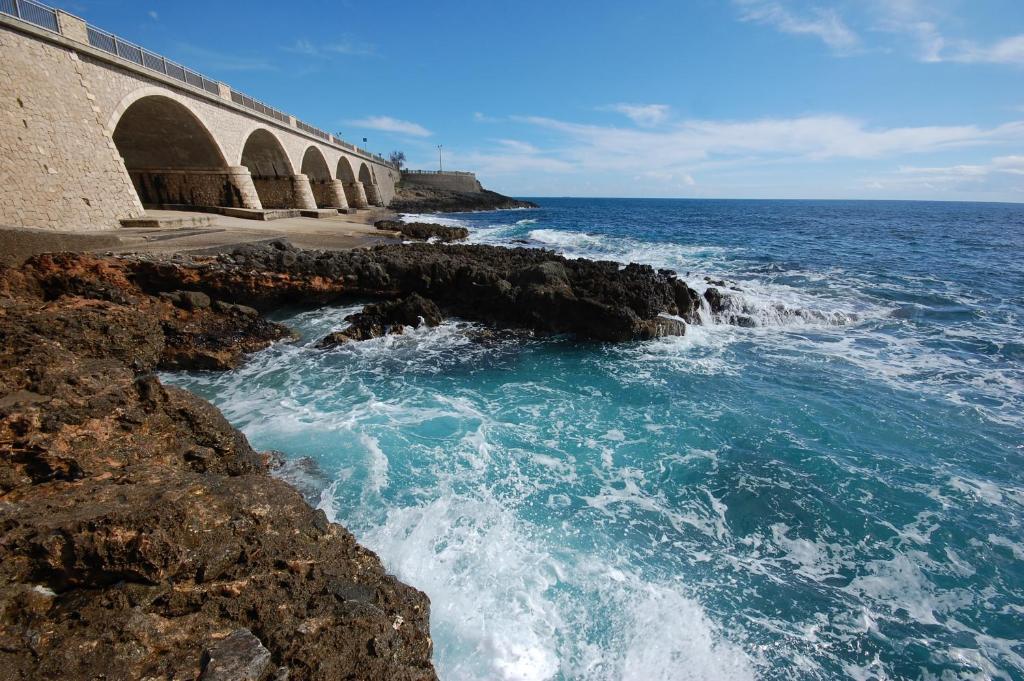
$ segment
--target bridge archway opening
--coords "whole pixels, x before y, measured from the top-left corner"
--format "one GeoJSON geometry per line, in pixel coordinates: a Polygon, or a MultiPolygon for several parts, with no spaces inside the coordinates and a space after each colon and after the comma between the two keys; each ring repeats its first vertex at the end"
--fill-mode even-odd
{"type": "Polygon", "coordinates": [[[339,159],[337,170],[337,179],[339,179],[346,183],[350,183],[356,181],[356,176],[351,163],[347,157],[343,156],[339,159]]]}
{"type": "Polygon", "coordinates": [[[249,170],[262,206],[268,209],[296,207],[293,178],[294,171],[282,144],[274,134],[263,128],[257,128],[247,138],[242,150],[241,164],[249,170]]]}
{"type": "Polygon", "coordinates": [[[350,159],[343,155],[338,162],[336,175],[338,179],[342,181],[348,205],[355,208],[367,208],[368,204],[364,190],[361,184],[358,180],[350,159]]]}
{"type": "Polygon", "coordinates": [[[225,158],[214,138],[197,116],[183,104],[169,97],[148,94],[136,100],[123,111],[113,130],[113,140],[129,174],[141,202],[149,207],[210,206],[242,206],[241,193],[232,182],[225,158]]]}
{"type": "Polygon", "coordinates": [[[334,189],[332,183],[333,178],[325,157],[321,150],[315,146],[309,146],[306,150],[302,159],[301,174],[306,175],[309,181],[316,204],[318,208],[338,208],[340,203],[334,195],[334,189]]]}
{"type": "Polygon", "coordinates": [[[378,189],[371,170],[365,162],[361,162],[358,175],[360,183],[362,183],[367,202],[371,205],[379,206],[383,204],[380,197],[378,189]]]}

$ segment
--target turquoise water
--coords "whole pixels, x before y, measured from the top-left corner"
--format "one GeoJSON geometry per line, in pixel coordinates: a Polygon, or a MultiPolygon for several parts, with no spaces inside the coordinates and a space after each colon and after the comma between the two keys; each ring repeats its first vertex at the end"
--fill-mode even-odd
{"type": "Polygon", "coordinates": [[[436,665],[443,679],[1024,679],[1024,206],[949,203],[668,201],[541,199],[541,209],[450,216],[473,230],[473,241],[501,244],[521,240],[566,254],[671,266],[701,291],[704,276],[734,281],[755,329],[716,324],[690,328],[686,337],[615,346],[577,343],[565,338],[481,337],[478,327],[461,321],[323,352],[311,345],[359,306],[284,313],[279,318],[303,332],[302,342],[272,346],[235,372],[167,377],[211,399],[260,447],[314,458],[328,477],[319,505],[380,555],[389,569],[431,596],[436,665]]]}

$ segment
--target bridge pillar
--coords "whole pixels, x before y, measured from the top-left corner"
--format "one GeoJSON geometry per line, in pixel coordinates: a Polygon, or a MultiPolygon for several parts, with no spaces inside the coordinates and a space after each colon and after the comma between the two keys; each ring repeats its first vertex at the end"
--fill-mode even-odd
{"type": "Polygon", "coordinates": [[[345,191],[350,206],[359,209],[364,209],[369,207],[363,183],[356,181],[345,183],[345,191]]]}
{"type": "Polygon", "coordinates": [[[242,208],[259,210],[263,208],[250,171],[246,166],[233,166],[228,169],[227,176],[230,183],[236,192],[236,199],[242,208]]]}
{"type": "Polygon", "coordinates": [[[330,199],[330,207],[346,209],[349,207],[343,181],[334,179],[328,182],[328,195],[330,199]]]}
{"type": "Polygon", "coordinates": [[[379,189],[376,183],[364,183],[364,188],[367,200],[368,203],[373,206],[382,206],[383,204],[380,195],[379,189]]]}
{"type": "Polygon", "coordinates": [[[302,210],[314,210],[318,208],[308,176],[303,174],[291,175],[291,179],[293,202],[293,207],[302,210]]]}

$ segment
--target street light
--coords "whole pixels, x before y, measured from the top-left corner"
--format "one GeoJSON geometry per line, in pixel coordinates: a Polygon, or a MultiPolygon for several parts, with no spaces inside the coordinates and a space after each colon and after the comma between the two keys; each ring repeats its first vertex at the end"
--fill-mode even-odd
{"type": "Polygon", "coordinates": [[[442,159],[441,152],[442,154],[442,146],[444,145],[438,144],[437,147],[439,155],[439,172],[443,172],[442,159]]]}

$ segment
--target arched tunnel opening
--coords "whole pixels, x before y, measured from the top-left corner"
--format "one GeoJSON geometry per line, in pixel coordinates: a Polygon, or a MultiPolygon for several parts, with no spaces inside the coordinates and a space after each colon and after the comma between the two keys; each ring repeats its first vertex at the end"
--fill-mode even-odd
{"type": "Polygon", "coordinates": [[[377,206],[383,205],[378,189],[371,170],[365,162],[360,164],[359,179],[363,186],[367,201],[370,205],[377,206]]]}
{"type": "Polygon", "coordinates": [[[342,181],[348,205],[354,208],[367,208],[368,204],[366,196],[361,184],[357,179],[356,174],[350,161],[347,157],[343,156],[339,159],[336,175],[338,179],[342,181]]]}
{"type": "Polygon", "coordinates": [[[215,206],[243,206],[242,192],[233,181],[223,154],[207,129],[187,107],[171,98],[152,94],[136,100],[123,112],[113,132],[113,140],[121,156],[142,204],[150,208],[206,207],[215,206]]]}
{"type": "Polygon", "coordinates": [[[293,180],[294,172],[283,147],[277,137],[267,130],[260,128],[252,132],[247,139],[243,148],[241,163],[249,170],[262,206],[267,209],[292,208],[298,207],[296,203],[293,180]]]}
{"type": "Polygon", "coordinates": [[[316,146],[309,146],[304,153],[300,172],[308,178],[317,208],[343,208],[335,194],[332,175],[323,153],[316,146]]]}

